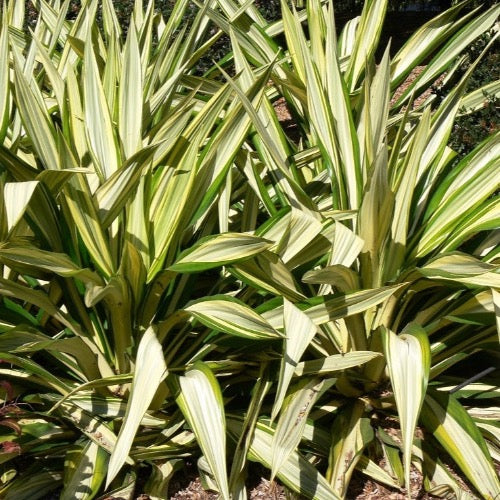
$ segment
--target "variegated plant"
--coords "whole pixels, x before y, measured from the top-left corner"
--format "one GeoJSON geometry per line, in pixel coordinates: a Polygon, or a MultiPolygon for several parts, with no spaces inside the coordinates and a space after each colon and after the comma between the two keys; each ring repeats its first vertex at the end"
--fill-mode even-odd
{"type": "MultiPolygon", "coordinates": [[[[362,15],[336,31],[333,3],[310,0],[300,13],[282,4],[283,20],[269,26],[251,1],[219,0],[202,2],[192,25],[181,25],[188,0],[178,0],[169,20],[155,13],[154,3],[137,1],[125,36],[109,0],[86,0],[75,21],[67,21],[69,2],[38,0],[39,19],[32,33],[23,33],[24,1],[4,5],[0,35],[0,152],[1,178],[0,379],[6,381],[6,402],[17,401],[16,423],[3,428],[1,498],[37,499],[58,488],[61,498],[94,498],[102,492],[132,499],[138,474],[150,475],[144,489],[152,498],[166,498],[170,478],[186,458],[197,458],[203,481],[225,498],[246,498],[245,483],[249,461],[258,461],[290,489],[312,499],[345,498],[354,470],[396,489],[408,489],[411,466],[422,471],[425,489],[439,496],[467,496],[437,455],[444,449],[477,495],[493,499],[500,489],[492,460],[499,460],[498,389],[489,377],[462,387],[464,360],[479,351],[492,352],[498,347],[500,307],[498,171],[500,136],[493,135],[463,159],[446,146],[456,114],[482,105],[479,91],[466,95],[466,83],[474,64],[441,103],[432,97],[415,107],[412,102],[444,72],[451,83],[458,55],[475,38],[494,27],[500,8],[468,12],[461,3],[425,25],[392,58],[388,48],[379,61],[375,57],[388,0],[366,0],[362,15]],[[232,41],[232,52],[203,77],[196,73],[196,64],[224,31],[232,41]],[[272,103],[282,97],[297,124],[291,137],[278,119],[272,103]],[[427,67],[399,98],[393,94],[412,69],[425,61],[427,67]],[[223,69],[228,62],[234,66],[233,78],[223,69]]],[[[488,85],[489,93],[499,93],[499,82],[488,85]]],[[[465,379],[483,370],[471,365],[465,379]]]]}

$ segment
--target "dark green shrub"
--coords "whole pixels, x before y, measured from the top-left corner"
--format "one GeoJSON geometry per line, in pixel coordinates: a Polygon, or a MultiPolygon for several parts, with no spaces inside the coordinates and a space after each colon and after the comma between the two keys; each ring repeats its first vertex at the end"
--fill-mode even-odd
{"type": "MultiPolygon", "coordinates": [[[[484,97],[486,102],[485,107],[478,111],[458,118],[455,123],[450,145],[454,150],[461,154],[467,154],[479,143],[500,129],[500,99],[496,96],[485,93],[484,97]]],[[[491,51],[483,60],[471,76],[468,86],[468,91],[472,91],[489,83],[500,79],[500,58],[499,43],[497,42],[491,51]]],[[[479,55],[489,40],[491,34],[486,34],[468,48],[466,62],[461,69],[462,74],[469,66],[479,55]]]]}

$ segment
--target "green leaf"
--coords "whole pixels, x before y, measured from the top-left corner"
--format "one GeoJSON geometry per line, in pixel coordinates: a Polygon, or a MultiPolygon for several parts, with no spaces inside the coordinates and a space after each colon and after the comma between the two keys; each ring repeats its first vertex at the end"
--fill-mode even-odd
{"type": "Polygon", "coordinates": [[[59,487],[62,483],[63,477],[61,472],[47,468],[39,472],[32,472],[28,477],[24,477],[15,481],[3,492],[2,497],[5,500],[36,500],[46,498],[51,492],[59,487]]]}
{"type": "Polygon", "coordinates": [[[8,352],[0,352],[0,359],[2,359],[22,368],[23,372],[20,372],[20,376],[28,376],[31,374],[43,381],[45,385],[57,391],[62,394],[66,394],[70,391],[70,387],[67,381],[61,379],[39,364],[29,358],[26,358],[12,354],[8,352]]]}
{"type": "Polygon", "coordinates": [[[184,376],[178,378],[179,391],[177,395],[176,400],[186,419],[196,436],[201,449],[210,467],[222,498],[226,500],[230,498],[227,479],[226,456],[226,429],[224,405],[219,384],[211,371],[204,363],[197,361],[191,368],[186,371],[184,376]]]}

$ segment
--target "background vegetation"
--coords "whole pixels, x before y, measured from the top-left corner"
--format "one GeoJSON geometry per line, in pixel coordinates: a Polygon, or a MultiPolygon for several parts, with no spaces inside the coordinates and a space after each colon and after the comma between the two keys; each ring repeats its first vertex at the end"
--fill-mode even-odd
{"type": "MultiPolygon", "coordinates": [[[[453,1],[423,0],[411,1],[388,1],[388,12],[399,12],[399,20],[395,14],[384,24],[383,39],[385,43],[391,38],[393,51],[401,46],[411,34],[437,11],[442,11],[451,6],[453,1]],[[414,9],[419,13],[415,16],[408,8],[414,9]]],[[[475,112],[457,120],[450,144],[454,150],[462,154],[470,152],[472,148],[500,127],[500,111],[497,97],[486,91],[485,95],[488,105],[475,112]]],[[[473,91],[499,79],[498,71],[500,54],[498,41],[479,64],[468,84],[468,89],[473,91]]],[[[202,75],[212,66],[213,61],[219,61],[231,50],[228,36],[223,36],[214,43],[209,51],[197,64],[197,71],[202,75]]],[[[342,27],[347,20],[360,13],[364,2],[361,0],[335,1],[338,27],[342,27]]],[[[274,22],[281,17],[280,0],[256,0],[255,5],[267,21],[274,22]]],[[[130,18],[130,13],[133,9],[135,0],[120,0],[112,2],[119,22],[126,31],[130,18]]],[[[486,34],[480,40],[470,45],[464,53],[465,58],[462,63],[462,74],[478,56],[490,36],[486,34]]],[[[155,6],[165,19],[169,19],[175,4],[175,0],[157,0],[155,6]]],[[[26,0],[27,22],[33,27],[38,15],[37,10],[30,0],[26,0]]],[[[190,2],[185,9],[183,23],[188,25],[195,16],[197,9],[194,3],[190,2]]],[[[73,17],[79,12],[80,2],[72,0],[68,9],[69,17],[73,17]]],[[[482,2],[469,2],[469,7],[481,5],[483,9],[494,4],[493,0],[482,2]]],[[[445,95],[449,90],[436,87],[433,91],[439,96],[445,95]]]]}

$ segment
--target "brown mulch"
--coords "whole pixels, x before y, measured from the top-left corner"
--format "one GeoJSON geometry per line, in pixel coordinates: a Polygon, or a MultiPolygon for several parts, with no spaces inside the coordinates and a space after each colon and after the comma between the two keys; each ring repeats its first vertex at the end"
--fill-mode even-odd
{"type": "MultiPolygon", "coordinates": [[[[391,99],[391,104],[394,104],[404,92],[424,70],[427,66],[416,66],[405,80],[394,93],[391,99]]],[[[414,107],[417,107],[424,103],[427,99],[435,91],[432,89],[439,87],[442,83],[446,75],[445,72],[430,86],[420,95],[415,99],[414,103],[414,107]]]]}
{"type": "MultiPolygon", "coordinates": [[[[369,479],[361,473],[355,472],[350,483],[346,498],[350,500],[407,500],[406,492],[392,490],[374,481],[369,479]]],[[[412,499],[423,500],[432,500],[438,498],[428,494],[423,490],[422,483],[422,475],[414,468],[411,473],[411,481],[412,499]]]]}
{"type": "MultiPolygon", "coordinates": [[[[277,116],[285,129],[294,125],[293,118],[287,106],[285,99],[282,97],[275,101],[273,105],[277,116]]],[[[411,72],[403,83],[395,91],[391,99],[391,104],[394,104],[401,96],[408,87],[413,83],[426,67],[427,66],[416,66],[411,72]]],[[[433,88],[439,87],[444,80],[445,74],[443,74],[419,96],[415,100],[414,107],[417,107],[423,103],[433,92],[433,88]]]]}
{"type": "MultiPolygon", "coordinates": [[[[286,500],[285,490],[282,486],[276,483],[271,483],[263,477],[258,484],[250,490],[248,498],[251,500],[286,500]]],[[[171,495],[170,500],[216,500],[220,497],[214,493],[204,491],[199,478],[196,478],[190,482],[186,488],[177,492],[172,497],[171,495]]]]}
{"type": "MultiPolygon", "coordinates": [[[[395,491],[373,481],[368,479],[363,474],[355,472],[355,473],[350,483],[346,498],[350,500],[406,500],[406,493],[395,491]]],[[[175,480],[171,485],[169,489],[170,493],[168,498],[171,500],[218,500],[219,496],[216,493],[205,491],[202,486],[199,478],[195,477],[189,481],[189,483],[180,489],[182,481],[175,480]]],[[[253,500],[286,500],[287,498],[284,487],[277,482],[272,483],[265,478],[261,478],[259,482],[249,489],[248,499],[253,500]]],[[[413,470],[411,478],[412,484],[412,498],[419,500],[432,500],[437,498],[424,492],[422,488],[422,479],[418,471],[413,470]]],[[[148,495],[141,495],[135,500],[149,500],[148,495]]],[[[298,499],[304,497],[295,497],[298,499]]]]}

